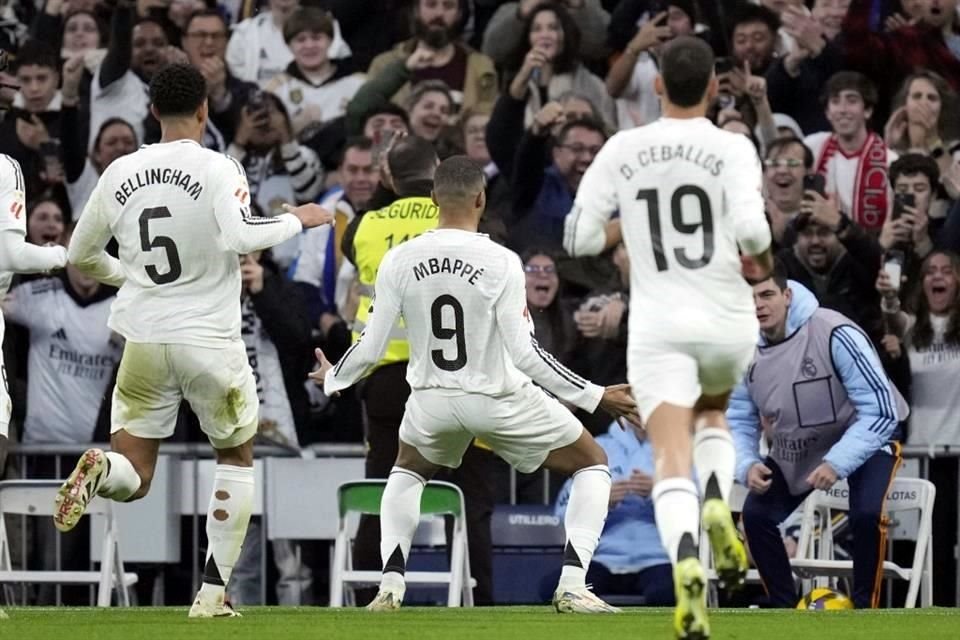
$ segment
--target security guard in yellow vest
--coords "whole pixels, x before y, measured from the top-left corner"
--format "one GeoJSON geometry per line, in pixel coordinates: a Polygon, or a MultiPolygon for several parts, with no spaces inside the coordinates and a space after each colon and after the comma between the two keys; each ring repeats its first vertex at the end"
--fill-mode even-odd
{"type": "MultiPolygon", "coordinates": [[[[439,162],[432,144],[420,138],[406,137],[397,142],[389,152],[387,162],[389,186],[399,197],[388,205],[369,211],[359,219],[355,219],[345,235],[345,255],[357,268],[360,287],[360,299],[354,327],[354,343],[362,331],[375,304],[372,296],[378,268],[388,250],[438,226],[438,210],[431,198],[434,171],[439,162]]],[[[410,388],[405,379],[410,352],[402,319],[394,329],[384,357],[362,385],[360,393],[364,411],[367,449],[364,472],[367,478],[387,478],[394,464],[398,449],[398,434],[410,388]]],[[[490,521],[493,509],[493,454],[488,449],[475,446],[468,449],[459,468],[436,478],[452,481],[464,492],[471,573],[477,584],[474,590],[475,604],[492,604],[492,547],[490,535],[490,521]]],[[[353,549],[354,568],[365,570],[381,569],[379,518],[363,516],[360,521],[353,549]]],[[[364,604],[377,593],[375,589],[357,592],[357,604],[364,604]]]]}
{"type": "MultiPolygon", "coordinates": [[[[379,265],[388,250],[425,232],[436,227],[438,222],[438,208],[428,195],[401,198],[380,210],[366,212],[359,224],[353,240],[353,253],[358,274],[360,293],[358,310],[353,328],[353,339],[355,343],[365,326],[373,303],[372,297],[379,265]]],[[[409,348],[405,328],[401,319],[393,332],[385,354],[378,366],[409,361],[409,348]]]]}

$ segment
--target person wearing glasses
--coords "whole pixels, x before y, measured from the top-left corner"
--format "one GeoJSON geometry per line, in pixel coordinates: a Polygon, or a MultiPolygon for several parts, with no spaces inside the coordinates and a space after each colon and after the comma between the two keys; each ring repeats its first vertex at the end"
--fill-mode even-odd
{"type": "MultiPolygon", "coordinates": [[[[195,13],[188,18],[183,30],[182,47],[190,64],[199,69],[207,84],[210,117],[204,137],[204,146],[224,151],[233,140],[239,124],[241,108],[246,104],[251,93],[258,88],[255,84],[241,80],[230,72],[225,59],[228,36],[228,30],[223,18],[214,8],[195,13]]],[[[145,125],[145,142],[156,142],[160,136],[159,122],[148,115],[145,125]]]]}
{"type": "Polygon", "coordinates": [[[603,123],[590,118],[567,121],[563,108],[558,102],[549,102],[537,113],[531,126],[524,133],[516,150],[510,182],[512,194],[512,214],[507,221],[509,236],[508,247],[521,254],[535,244],[547,249],[562,249],[565,216],[571,209],[582,177],[607,139],[603,123]],[[553,138],[550,132],[558,125],[562,125],[553,138]],[[544,164],[544,158],[549,158],[549,164],[544,164]]]}
{"type": "Polygon", "coordinates": [[[883,249],[874,237],[840,211],[836,194],[825,197],[809,189],[804,193],[799,214],[793,224],[796,234],[796,241],[793,246],[780,249],[776,257],[783,262],[788,278],[801,284],[814,293],[820,306],[840,313],[854,321],[878,344],[883,335],[878,293],[868,285],[876,280],[882,263],[883,249]]]}
{"type": "Polygon", "coordinates": [[[792,227],[800,212],[805,189],[804,180],[812,169],[813,161],[812,153],[801,140],[795,137],[788,137],[775,140],[767,148],[763,163],[764,169],[763,179],[767,214],[771,227],[774,242],[777,247],[791,247],[796,239],[796,230],[792,227]]]}

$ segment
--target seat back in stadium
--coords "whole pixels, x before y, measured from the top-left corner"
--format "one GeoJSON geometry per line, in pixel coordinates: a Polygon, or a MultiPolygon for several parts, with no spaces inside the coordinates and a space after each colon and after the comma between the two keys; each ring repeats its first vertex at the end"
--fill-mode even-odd
{"type": "MultiPolygon", "coordinates": [[[[98,584],[97,606],[109,608],[113,589],[117,590],[117,600],[120,606],[130,606],[129,587],[137,582],[137,574],[125,572],[119,546],[119,532],[111,501],[96,497],[87,506],[86,515],[103,515],[104,525],[100,571],[69,571],[13,570],[4,515],[38,516],[53,517],[55,510],[55,499],[62,480],[13,480],[0,482],[0,583],[94,584],[98,584]]],[[[5,595],[10,595],[5,588],[5,595]]]]}
{"type": "MultiPolygon", "coordinates": [[[[884,577],[909,581],[905,608],[914,608],[919,594],[921,607],[932,606],[932,518],[936,488],[931,482],[917,478],[897,477],[891,485],[885,504],[885,514],[895,514],[914,511],[919,513],[919,524],[912,566],[906,569],[890,561],[883,561],[884,577]]],[[[805,580],[822,576],[833,577],[852,575],[852,562],[835,559],[833,511],[848,511],[849,488],[846,481],[838,481],[829,491],[813,491],[806,500],[795,560],[790,561],[795,573],[805,580]]]]}
{"type": "MultiPolygon", "coordinates": [[[[475,583],[471,576],[467,548],[467,535],[463,493],[457,486],[447,482],[429,481],[424,488],[421,500],[421,516],[452,516],[454,521],[450,553],[450,571],[407,571],[405,575],[407,586],[448,584],[447,606],[473,606],[473,587],[475,583]]],[[[343,607],[347,594],[347,586],[361,584],[379,584],[381,571],[362,571],[353,569],[351,551],[352,543],[348,521],[350,514],[379,515],[382,497],[386,484],[386,480],[361,480],[342,483],[337,490],[339,520],[330,580],[330,607],[343,607]]]]}
{"type": "Polygon", "coordinates": [[[565,535],[562,519],[554,515],[552,507],[537,505],[497,505],[492,516],[491,533],[493,552],[493,599],[496,604],[537,604],[549,600],[555,588],[562,564],[565,535]]]}

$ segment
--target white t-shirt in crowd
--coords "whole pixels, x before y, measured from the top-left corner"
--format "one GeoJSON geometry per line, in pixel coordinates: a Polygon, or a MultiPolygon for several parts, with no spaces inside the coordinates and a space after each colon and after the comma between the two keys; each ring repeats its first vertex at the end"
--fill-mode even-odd
{"type": "Polygon", "coordinates": [[[68,290],[59,278],[46,278],[29,282],[12,290],[4,306],[4,313],[9,321],[23,325],[30,330],[30,345],[28,359],[27,413],[24,425],[23,441],[30,442],[84,443],[92,440],[100,408],[114,369],[122,354],[122,339],[111,331],[107,324],[113,297],[96,297],[90,302],[84,301],[68,290]]]}

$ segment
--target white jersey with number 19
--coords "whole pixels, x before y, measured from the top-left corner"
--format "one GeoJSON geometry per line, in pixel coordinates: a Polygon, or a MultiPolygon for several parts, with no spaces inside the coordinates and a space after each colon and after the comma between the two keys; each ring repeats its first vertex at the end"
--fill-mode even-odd
{"type": "Polygon", "coordinates": [[[253,217],[249,208],[249,188],[241,165],[230,157],[207,149],[189,139],[144,146],[139,151],[115,160],[102,175],[85,208],[70,243],[69,259],[99,280],[121,286],[110,317],[110,327],[132,342],[189,345],[214,348],[240,341],[240,305],[241,283],[238,255],[264,249],[288,239],[301,231],[301,223],[290,213],[271,218],[253,217]],[[102,252],[112,234],[119,243],[119,263],[102,252]]]}
{"type": "Polygon", "coordinates": [[[634,337],[724,341],[725,329],[735,324],[756,330],[751,288],[742,277],[738,246],[746,255],[758,255],[769,246],[771,237],[764,213],[761,166],[755,149],[745,136],[721,130],[705,119],[661,119],[646,126],[620,132],[605,144],[583,177],[565,229],[565,247],[572,256],[597,254],[603,249],[605,225],[619,209],[623,238],[630,257],[631,285],[630,333],[634,337]]]}

